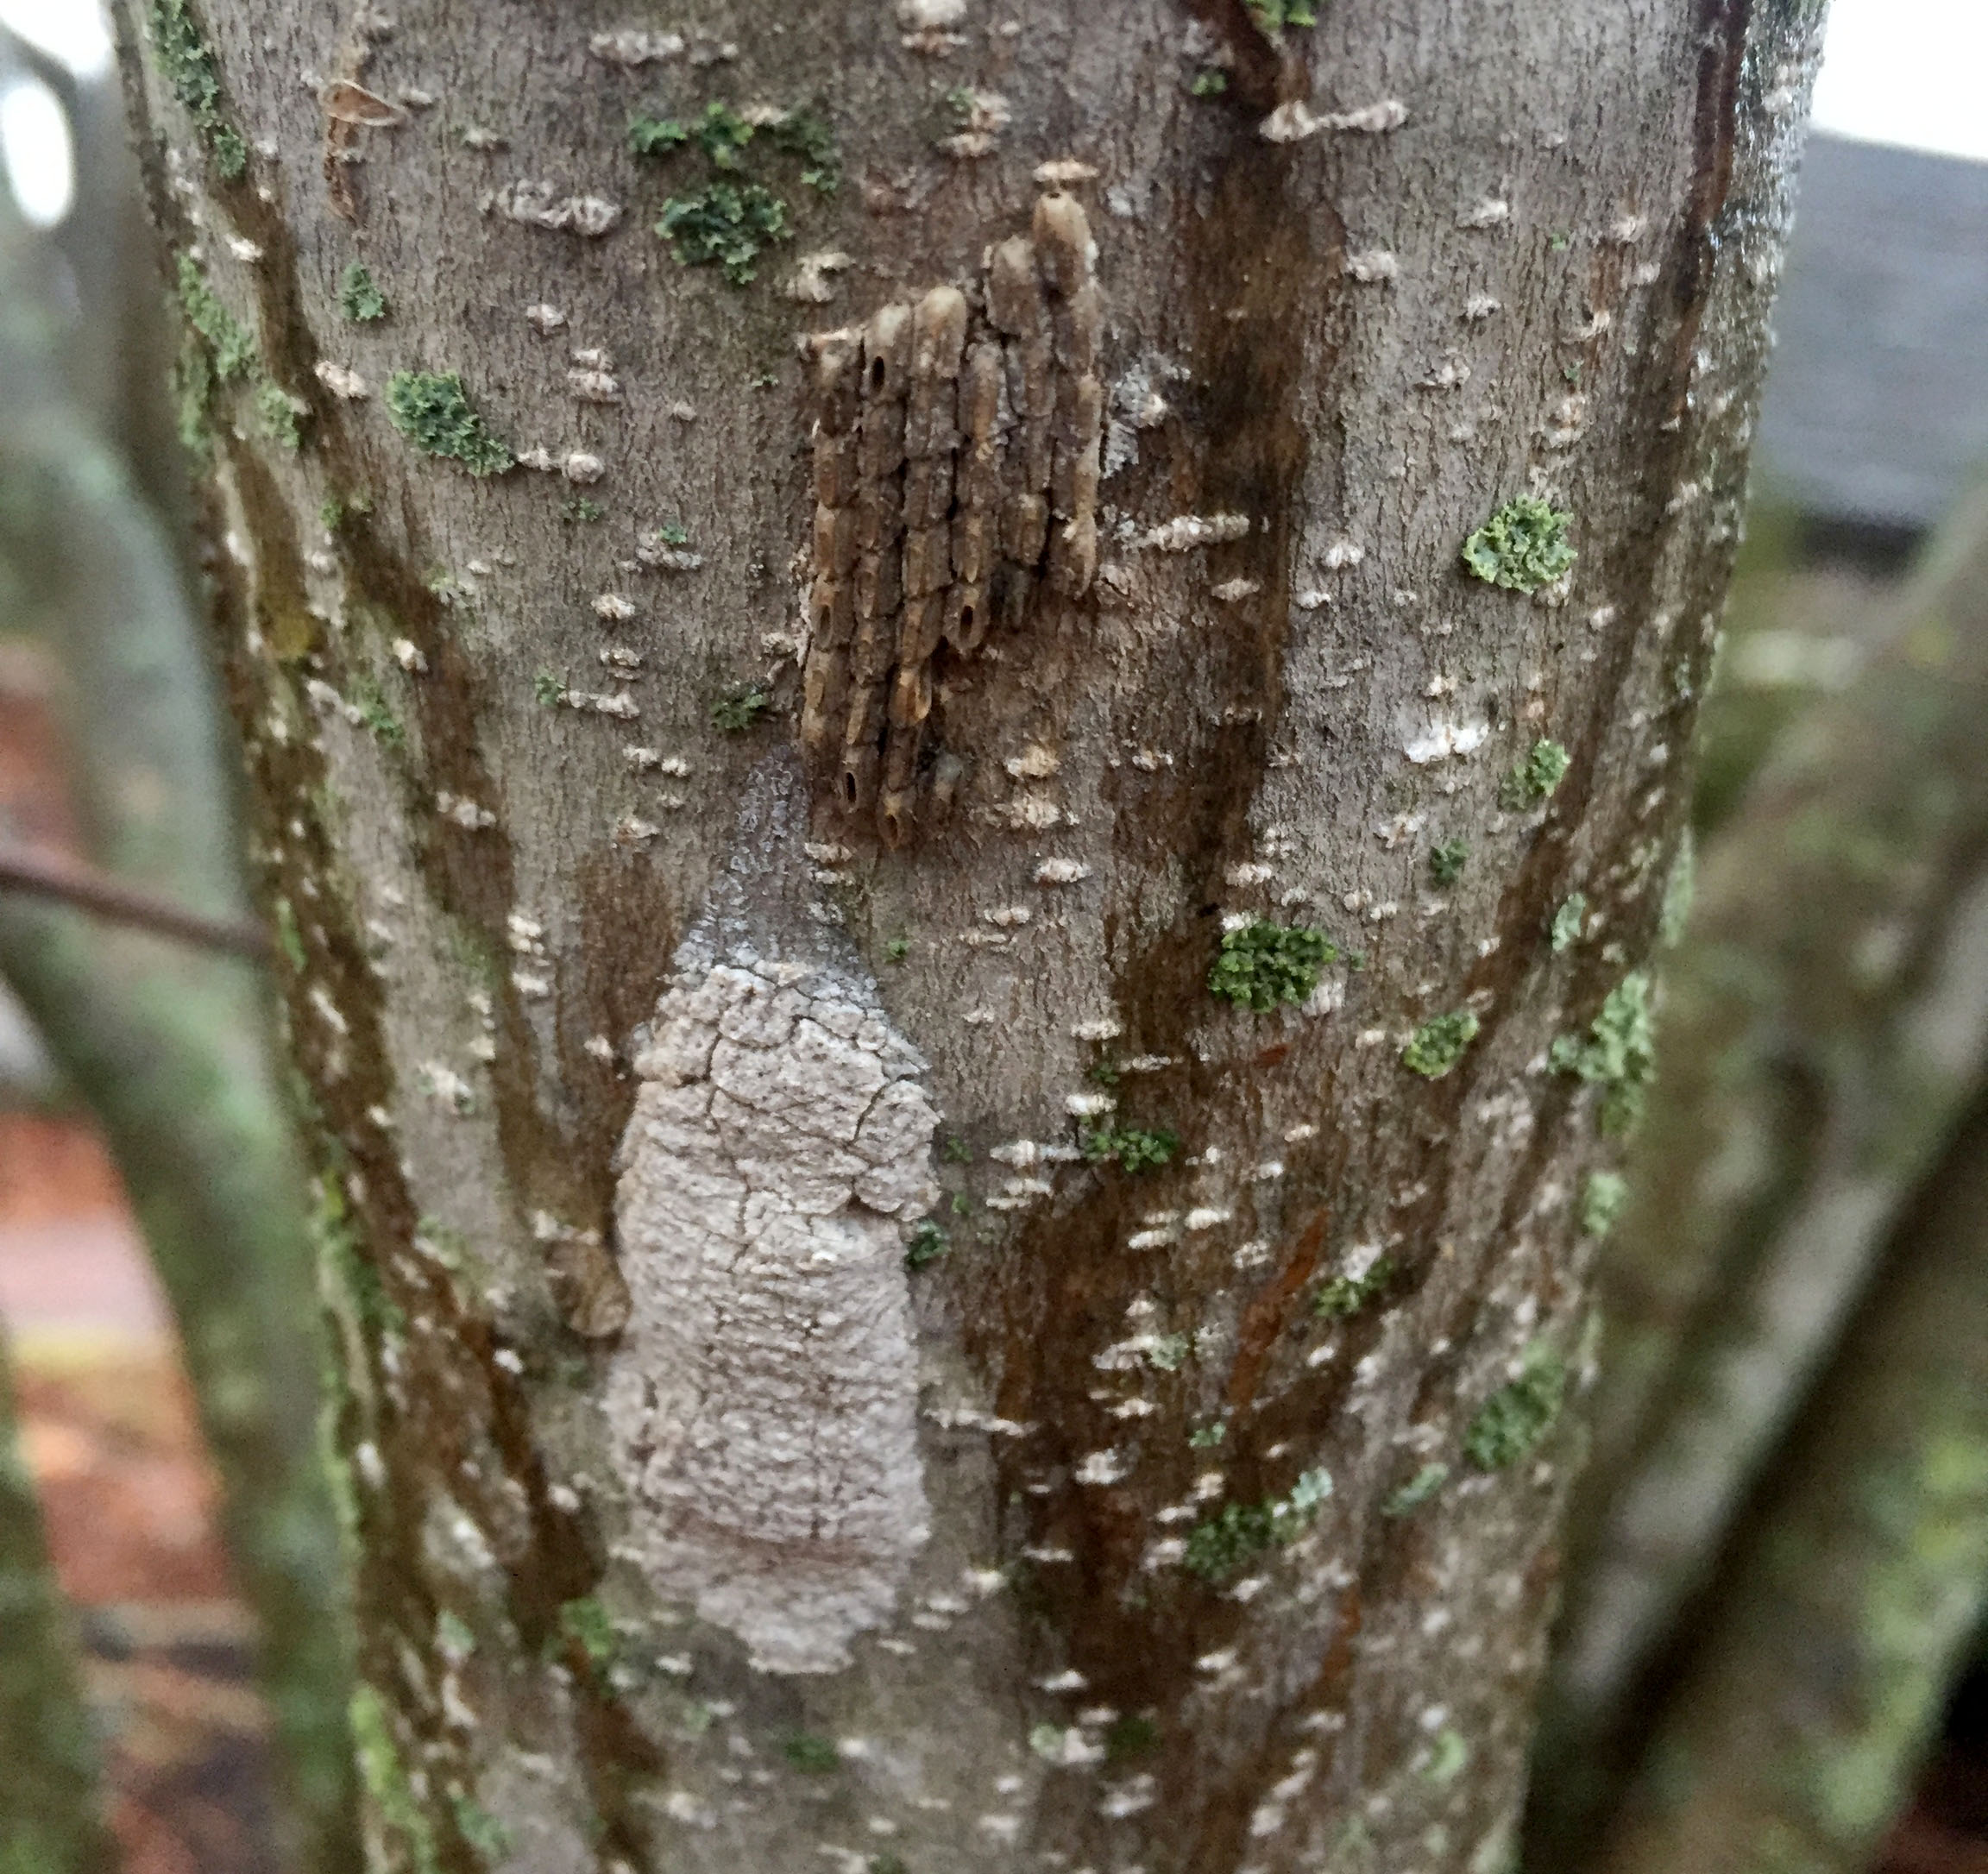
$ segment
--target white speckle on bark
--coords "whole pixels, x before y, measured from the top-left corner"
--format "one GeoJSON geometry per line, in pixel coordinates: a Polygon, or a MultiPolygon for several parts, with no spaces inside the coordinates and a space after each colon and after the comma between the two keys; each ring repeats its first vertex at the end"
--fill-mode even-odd
{"type": "Polygon", "coordinates": [[[569,391],[577,400],[595,403],[616,403],[622,399],[622,390],[619,380],[610,371],[596,368],[584,368],[576,367],[566,372],[569,391]]]}
{"type": "Polygon", "coordinates": [[[488,204],[512,220],[557,231],[567,231],[589,238],[606,236],[620,223],[622,212],[620,204],[594,195],[562,195],[550,181],[520,179],[504,186],[488,198],[488,204]]]}
{"type": "Polygon", "coordinates": [[[804,916],[808,861],[778,822],[805,818],[798,804],[749,798],[733,868],[676,955],[674,984],[658,1005],[652,1039],[632,1062],[641,1083],[618,1157],[617,1236],[632,1310],[606,1387],[606,1413],[631,1502],[632,1536],[652,1586],[740,1636],[759,1670],[827,1673],[848,1665],[851,1637],[884,1624],[928,1522],[915,1436],[916,1378],[902,1226],[937,1201],[929,1147],[939,1118],[922,1084],[922,1058],[890,1025],[860,964],[804,916]]]}
{"type": "Polygon", "coordinates": [[[321,360],[314,366],[314,374],[335,396],[348,401],[362,399],[369,396],[369,387],[364,378],[355,371],[329,360],[321,360]]]}
{"type": "Polygon", "coordinates": [[[1142,537],[1141,544],[1161,551],[1186,552],[1205,545],[1221,544],[1242,538],[1249,533],[1250,523],[1245,515],[1221,513],[1210,516],[1185,515],[1159,525],[1142,537]]]}
{"type": "Polygon", "coordinates": [[[1481,746],[1489,734],[1488,724],[1482,720],[1462,722],[1439,717],[1406,738],[1403,751],[1410,763],[1420,765],[1454,758],[1467,757],[1481,746]]]}
{"type": "Polygon", "coordinates": [[[642,28],[630,27],[594,35],[588,43],[591,53],[603,61],[632,68],[681,57],[686,47],[683,35],[673,32],[659,32],[642,28]]]}
{"type": "Polygon", "coordinates": [[[1347,112],[1317,115],[1301,100],[1292,100],[1280,105],[1259,125],[1259,134],[1269,141],[1285,143],[1305,140],[1326,131],[1350,131],[1379,135],[1399,128],[1408,120],[1408,109],[1400,100],[1389,98],[1347,112]]]}
{"type": "Polygon", "coordinates": [[[1366,284],[1383,284],[1393,282],[1400,275],[1400,264],[1396,255],[1384,249],[1369,249],[1348,254],[1345,260],[1346,271],[1356,281],[1366,284]]]}

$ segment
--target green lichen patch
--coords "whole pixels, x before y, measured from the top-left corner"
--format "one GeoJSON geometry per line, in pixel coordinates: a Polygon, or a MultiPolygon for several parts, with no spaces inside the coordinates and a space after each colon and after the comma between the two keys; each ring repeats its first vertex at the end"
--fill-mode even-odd
{"type": "Polygon", "coordinates": [[[1600,1237],[1607,1235],[1626,1206],[1629,1193],[1626,1179],[1620,1173],[1598,1170],[1589,1174],[1582,1189],[1578,1211],[1580,1228],[1585,1235],[1600,1237]]]}
{"type": "Polygon", "coordinates": [[[766,689],[756,684],[734,689],[712,702],[709,714],[713,726],[727,734],[743,733],[752,727],[771,709],[772,700],[766,689]]]}
{"type": "Polygon", "coordinates": [[[222,86],[214,55],[186,0],[152,0],[148,13],[148,33],[160,70],[214,159],[217,172],[227,180],[238,179],[247,168],[248,150],[245,141],[222,110],[222,86]]]}
{"type": "Polygon", "coordinates": [[[1438,1016],[1421,1024],[1401,1052],[1403,1064],[1417,1073],[1431,1079],[1444,1077],[1457,1064],[1481,1028],[1477,1016],[1468,1010],[1456,1010],[1438,1016]]]}
{"type": "Polygon", "coordinates": [[[891,937],[886,940],[883,947],[885,959],[894,964],[903,964],[908,959],[911,947],[910,939],[901,934],[891,937]]]}
{"type": "Polygon", "coordinates": [[[1210,66],[1198,68],[1189,83],[1189,90],[1192,96],[1203,98],[1218,97],[1226,92],[1229,84],[1228,73],[1219,66],[1210,66]]]}
{"type": "Polygon", "coordinates": [[[604,519],[606,510],[601,504],[589,497],[579,496],[566,500],[561,507],[561,518],[565,521],[576,523],[594,523],[604,519]]]}
{"type": "Polygon", "coordinates": [[[223,382],[248,378],[256,369],[259,356],[255,342],[214,293],[193,255],[182,252],[176,259],[178,299],[186,320],[204,342],[214,378],[223,382]]]}
{"type": "Polygon", "coordinates": [[[1286,28],[1309,28],[1317,24],[1316,0],[1245,0],[1245,5],[1252,22],[1265,36],[1274,38],[1286,28]]]}
{"type": "Polygon", "coordinates": [[[1389,1494],[1381,1504],[1381,1515],[1393,1519],[1408,1515],[1435,1495],[1449,1479],[1450,1466],[1441,1462],[1432,1462],[1423,1466],[1407,1481],[1389,1494]]]}
{"type": "Polygon", "coordinates": [[[761,146],[799,160],[802,184],[821,193],[834,193],[843,179],[840,154],[831,124],[811,106],[747,118],[726,102],[713,100],[689,122],[675,118],[639,114],[629,121],[626,146],[639,159],[664,159],[695,146],[720,173],[738,173],[746,168],[745,154],[757,138],[761,146]]]}
{"type": "Polygon", "coordinates": [[[1527,1352],[1520,1375],[1492,1394],[1482,1405],[1469,1426],[1463,1443],[1464,1456],[1479,1469],[1489,1472],[1505,1468],[1528,1455],[1540,1443],[1557,1420],[1565,1395],[1565,1366],[1551,1350],[1537,1345],[1527,1352]]]}
{"type": "Polygon", "coordinates": [[[1607,996],[1584,1036],[1566,1034],[1555,1039],[1548,1055],[1553,1070],[1605,1088],[1600,1118],[1603,1131],[1614,1137],[1629,1131],[1640,1116],[1655,1068],[1654,1038],[1649,977],[1638,971],[1625,977],[1607,996]]]}
{"type": "Polygon", "coordinates": [[[1456,1780],[1469,1766],[1472,1754],[1469,1743],[1456,1728],[1446,1726],[1438,1733],[1430,1746],[1428,1757],[1420,1771],[1425,1780],[1439,1787],[1447,1787],[1456,1780]]]}
{"type": "Polygon", "coordinates": [[[273,381],[266,379],[257,385],[253,399],[261,432],[293,452],[301,449],[301,425],[310,408],[273,381]]]}
{"type": "Polygon", "coordinates": [[[1567,539],[1572,516],[1533,496],[1520,496],[1504,504],[1466,540],[1462,553],[1463,564],[1474,575],[1500,588],[1531,593],[1559,579],[1573,568],[1577,556],[1567,539]]]}
{"type": "Polygon", "coordinates": [[[1339,1319],[1352,1317],[1385,1292],[1396,1273],[1393,1259],[1382,1255],[1359,1275],[1338,1275],[1325,1281],[1314,1298],[1312,1311],[1316,1318],[1339,1319]]]}
{"type": "Polygon", "coordinates": [[[1227,1425],[1225,1421],[1217,1420],[1195,1428],[1189,1433],[1187,1441],[1191,1448],[1198,1450],[1213,1449],[1218,1447],[1226,1438],[1227,1425]]]}
{"type": "Polygon", "coordinates": [[[1105,1125],[1085,1129],[1079,1136],[1079,1147],[1086,1161],[1095,1164],[1115,1162],[1125,1172],[1136,1173],[1167,1166],[1179,1153],[1180,1141],[1175,1134],[1167,1129],[1149,1130],[1105,1125]]]}
{"type": "Polygon", "coordinates": [[[1261,1014],[1284,1005],[1303,1003],[1316,991],[1322,970],[1341,956],[1338,948],[1321,930],[1258,920],[1225,934],[1208,979],[1209,990],[1217,997],[1261,1014]]]}
{"type": "Polygon", "coordinates": [[[767,246],[790,237],[787,205],[778,196],[758,183],[715,182],[694,195],[668,200],[655,230],[669,241],[678,263],[687,266],[719,265],[732,286],[744,286],[756,277],[758,258],[767,246]]]}
{"type": "Polygon", "coordinates": [[[482,476],[503,473],[513,466],[514,458],[508,446],[492,432],[469,401],[459,374],[402,371],[393,374],[386,389],[386,410],[393,425],[426,455],[459,462],[473,475],[482,476]]]}
{"type": "Polygon", "coordinates": [[[369,672],[361,671],[349,682],[348,701],[359,714],[360,725],[387,747],[397,750],[406,746],[406,728],[388,703],[377,679],[369,672]]]}
{"type": "Polygon", "coordinates": [[[338,298],[341,311],[348,320],[359,324],[385,319],[388,310],[387,300],[364,263],[355,261],[346,267],[341,279],[338,298]]]}
{"type": "Polygon", "coordinates": [[[840,1751],[833,1740],[815,1733],[796,1732],[790,1734],[781,1743],[782,1754],[792,1767],[808,1774],[818,1775],[834,1772],[840,1767],[840,1751]]]}
{"type": "Polygon", "coordinates": [[[1182,1331],[1156,1336],[1146,1350],[1145,1356],[1148,1363],[1158,1371],[1177,1372],[1186,1361],[1193,1351],[1194,1343],[1192,1336],[1182,1331]]]}
{"type": "Polygon", "coordinates": [[[1557,911],[1551,921],[1549,933],[1551,947],[1555,953],[1563,953],[1579,940],[1584,929],[1588,911],[1588,901],[1584,893],[1576,890],[1564,901],[1557,911]]]}
{"type": "Polygon", "coordinates": [[[1500,787],[1500,805],[1508,811],[1519,811],[1545,800],[1555,792],[1570,767],[1570,756],[1564,746],[1554,739],[1536,739],[1523,758],[1506,775],[1500,787]]]}
{"type": "Polygon", "coordinates": [[[691,129],[681,120],[638,114],[630,118],[626,135],[626,144],[631,154],[638,157],[654,159],[670,155],[689,143],[691,129]]]}
{"type": "Polygon", "coordinates": [[[947,1254],[950,1245],[947,1233],[936,1224],[928,1220],[919,1223],[911,1232],[903,1257],[906,1270],[915,1273],[929,1266],[947,1254]]]}
{"type": "Polygon", "coordinates": [[[543,707],[556,707],[563,704],[569,692],[569,684],[563,676],[542,667],[533,674],[532,685],[534,700],[543,707]]]}
{"type": "Polygon", "coordinates": [[[811,108],[793,109],[763,127],[762,135],[771,147],[798,160],[802,165],[800,178],[802,185],[826,195],[837,192],[842,179],[841,158],[833,129],[825,117],[811,108]]]}
{"type": "Polygon", "coordinates": [[[403,1837],[415,1874],[438,1874],[439,1862],[434,1832],[418,1799],[392,1732],[384,1700],[372,1686],[362,1682],[351,1695],[349,1712],[354,1750],[362,1783],[381,1823],[403,1837]]]}
{"type": "Polygon", "coordinates": [[[608,1612],[598,1599],[590,1595],[573,1599],[563,1604],[559,1611],[560,1630],[568,1639],[576,1644],[595,1668],[604,1668],[613,1661],[620,1646],[617,1633],[608,1612]]]}
{"type": "Polygon", "coordinates": [[[1468,843],[1460,837],[1440,843],[1431,849],[1429,855],[1429,869],[1433,880],[1438,886],[1446,888],[1458,883],[1466,870],[1469,854],[1468,843]]]}
{"type": "Polygon", "coordinates": [[[472,1851],[488,1860],[501,1860],[511,1854],[514,1846],[511,1830],[469,1796],[458,1793],[450,1797],[452,1812],[459,1832],[472,1851]]]}
{"type": "Polygon", "coordinates": [[[1331,1495],[1332,1483],[1329,1473],[1320,1469],[1303,1473],[1287,1495],[1251,1505],[1230,1504],[1217,1516],[1198,1524],[1188,1537],[1183,1566],[1210,1582],[1226,1581],[1261,1554],[1293,1540],[1314,1522],[1319,1506],[1331,1495]]]}
{"type": "Polygon", "coordinates": [[[208,349],[191,330],[186,336],[172,370],[169,386],[177,434],[183,447],[194,456],[204,459],[211,443],[211,413],[217,382],[208,349]]]}

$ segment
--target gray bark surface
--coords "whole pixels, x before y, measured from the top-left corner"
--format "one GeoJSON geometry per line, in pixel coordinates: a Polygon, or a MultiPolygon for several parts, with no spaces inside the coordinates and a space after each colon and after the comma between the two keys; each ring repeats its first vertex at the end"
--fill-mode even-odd
{"type": "Polygon", "coordinates": [[[1269,40],[1241,7],[864,4],[790,17],[729,7],[681,27],[589,7],[441,6],[390,26],[366,9],[206,8],[215,91],[131,68],[150,181],[210,354],[254,340],[210,406],[218,620],[260,814],[254,852],[286,947],[293,1043],[320,1106],[346,1361],[340,1418],[359,1535],[360,1754],[386,1866],[991,1869],[1498,1868],[1509,1849],[1570,1451],[1551,1426],[1565,1371],[1582,1376],[1592,1246],[1578,1222],[1604,1097],[1645,1070],[1554,1072],[1550,1045],[1633,1020],[1685,802],[1682,765],[1730,555],[1818,15],[1806,6],[1655,3],[1330,12],[1269,40]],[[798,341],[905,305],[940,330],[945,286],[1012,371],[1001,487],[1048,502],[1047,555],[1003,534],[1016,611],[900,703],[923,738],[909,830],[835,810],[840,769],[796,764],[815,573],[838,577],[837,511],[905,566],[947,436],[944,350],[865,357],[855,505],[813,441],[820,402],[798,341]],[[777,149],[630,154],[632,111],[696,122],[713,99],[755,116],[819,104],[846,179],[817,197],[777,149]],[[1260,1014],[1210,993],[1228,919],[1321,928],[1361,960],[1260,1014]],[[737,287],[649,232],[670,204],[745,183],[777,192],[795,227],[737,287]],[[1502,503],[1538,493],[1573,515],[1571,582],[1530,596],[1468,577],[1460,549],[1502,503]],[[489,434],[416,422],[458,460],[421,454],[388,417],[396,372],[456,373],[489,434]],[[1011,324],[983,269],[1017,237],[1033,239],[1046,310],[1011,324]],[[386,295],[385,318],[346,319],[339,286],[358,261],[386,295]],[[1095,246],[1098,359],[1089,347],[1077,210],[1095,246]],[[1580,942],[1554,952],[1548,925],[1575,891],[1589,902],[1580,942]],[[267,436],[287,395],[308,407],[296,451],[267,436]],[[1181,1151],[1142,1171],[1127,1135],[1167,1132],[1181,1151]],[[1438,890],[1430,849],[1456,839],[1467,868],[1438,890]],[[1085,455],[1092,412],[1104,431],[1094,511],[1085,455]]]}

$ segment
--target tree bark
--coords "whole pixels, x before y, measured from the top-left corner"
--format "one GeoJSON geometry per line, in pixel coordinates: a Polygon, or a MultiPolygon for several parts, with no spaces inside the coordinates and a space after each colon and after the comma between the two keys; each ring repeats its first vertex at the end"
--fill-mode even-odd
{"type": "Polygon", "coordinates": [[[1903,1799],[1988,1604],[1988,1379],[1979,1326],[1988,1304],[1988,1125],[1979,1109],[1956,1136],[1936,1178],[1902,1223],[1883,1280],[1857,1311],[1804,1418],[1781,1453],[1773,1480],[1733,1544],[1712,1613],[1695,1632],[1687,1662],[1658,1711],[1646,1714],[1643,1775],[1593,1865],[1614,1874],[1783,1866],[1826,1874],[1861,1874],[1903,1799]]]}
{"type": "Polygon", "coordinates": [[[346,1361],[340,1422],[361,1533],[359,1749],[383,1866],[997,1867],[1496,1869],[1509,1849],[1570,1452],[1552,1423],[1587,1318],[1601,1114],[1625,1118],[1647,1075],[1645,959],[1685,807],[1683,760],[1730,554],[1819,9],[1676,0],[1308,15],[1305,7],[823,4],[805,21],[729,6],[680,35],[595,9],[437,8],[419,19],[157,0],[128,32],[129,86],[208,415],[219,626],[258,801],[255,852],[286,949],[292,1041],[318,1101],[346,1361]]]}
{"type": "Polygon", "coordinates": [[[1593,1463],[1576,1494],[1570,1534],[1570,1593],[1541,1743],[1538,1845],[1582,1859],[1621,1750],[1641,1747],[1651,1676],[1663,1677],[1683,1610],[1711,1575],[1728,1533],[1878,1269],[1896,1223],[1947,1148],[1988,1059],[1988,778],[1978,726],[1988,692],[1988,506],[1976,500],[1953,517],[1897,603],[1889,644],[1850,693],[1819,706],[1769,763],[1705,860],[1691,933],[1672,966],[1662,1043],[1666,1079],[1633,1160],[1634,1197],[1602,1261],[1606,1377],[1595,1399],[1593,1463]]]}
{"type": "MultiPolygon", "coordinates": [[[[19,996],[67,1085],[88,1103],[116,1163],[173,1312],[204,1430],[224,1487],[223,1523],[240,1589],[256,1617],[261,1683],[270,1702],[286,1859],[313,1874],[343,1874],[359,1858],[354,1783],[344,1720],[349,1670],[335,1514],[318,1450],[321,1339],[313,1319],[314,1263],[292,1124],[275,1089],[270,997],[264,972],[99,924],[0,890],[0,972],[19,996]]],[[[63,384],[41,320],[21,316],[0,336],[0,373],[9,389],[0,431],[0,556],[13,630],[41,640],[56,672],[68,773],[92,855],[130,888],[233,929],[245,902],[232,775],[221,761],[212,670],[170,544],[101,432],[63,384]]],[[[0,271],[16,310],[52,307],[41,275],[49,255],[0,204],[0,271]]],[[[4,799],[0,814],[17,839],[19,800],[4,799]]]]}
{"type": "Polygon", "coordinates": [[[17,1449],[11,1369],[5,1341],[0,1338],[0,1609],[3,1609],[7,1642],[5,1670],[0,1673],[0,1865],[47,1874],[90,1874],[108,1865],[114,1849],[104,1821],[98,1786],[98,1739],[84,1695],[70,1613],[49,1567],[34,1485],[17,1449]]]}

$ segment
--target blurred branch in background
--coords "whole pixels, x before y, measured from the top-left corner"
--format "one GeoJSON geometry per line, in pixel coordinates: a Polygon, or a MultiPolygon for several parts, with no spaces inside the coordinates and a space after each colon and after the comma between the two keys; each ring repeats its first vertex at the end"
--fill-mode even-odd
{"type": "MultiPolygon", "coordinates": [[[[316,1444],[320,1348],[312,1261],[293,1138],[271,1081],[270,1002],[258,972],[10,895],[0,895],[0,970],[26,1006],[60,1071],[102,1124],[176,1316],[203,1424],[224,1486],[224,1523],[243,1593],[255,1609],[296,1837],[289,1865],[313,1874],[358,1865],[345,1721],[348,1670],[337,1526],[316,1444]]],[[[236,827],[201,633],[186,602],[181,565],[96,413],[66,385],[56,348],[86,366],[98,346],[61,326],[61,265],[117,285],[95,301],[118,327],[141,296],[157,325],[160,296],[149,238],[133,239],[108,209],[89,235],[106,253],[59,257],[0,200],[0,376],[9,390],[0,419],[0,628],[43,646],[54,670],[70,765],[93,857],[132,886],[233,926],[243,918],[236,827]]],[[[79,136],[83,175],[106,150],[79,136]]],[[[5,825],[5,836],[32,844],[35,829],[5,825]]],[[[156,406],[162,386],[154,377],[141,402],[156,406]]],[[[148,418],[126,433],[157,434],[148,418]]]]}
{"type": "Polygon", "coordinates": [[[1988,1600],[1988,1110],[1977,1110],[1897,1236],[1882,1280],[1854,1318],[1758,1507],[1747,1519],[1642,1755],[1643,1768],[1613,1846],[1596,1864],[1608,1874],[1663,1874],[1726,1866],[1860,1874],[1905,1794],[1988,1600]]]}
{"type": "Polygon", "coordinates": [[[1689,936],[1666,972],[1660,1091],[1634,1157],[1633,1199],[1604,1256],[1605,1359],[1594,1411],[1595,1450],[1570,1534],[1569,1600],[1540,1745],[1534,1802],[1541,1869],[1573,1864],[1649,1725],[1649,1701],[1677,1644],[1681,1621],[1878,1261],[1892,1227],[1942,1153],[1988,1059],[1988,765],[1979,726],[1988,714],[1988,499],[1975,499],[1944,531],[1893,613],[1890,645],[1850,691],[1814,706],[1777,747],[1708,849],[1689,936]]]}
{"type": "Polygon", "coordinates": [[[173,902],[125,884],[111,876],[56,853],[39,852],[27,847],[0,846],[0,890],[72,906],[107,921],[192,945],[256,960],[265,959],[270,947],[261,927],[244,919],[216,918],[189,910],[173,902]]]}
{"type": "Polygon", "coordinates": [[[67,1609],[48,1569],[38,1502],[17,1450],[11,1375],[3,1336],[0,1336],[0,1633],[5,1636],[3,1670],[0,1670],[0,1874],[101,1874],[114,1865],[112,1846],[98,1808],[96,1745],[83,1696],[67,1609]]]}

